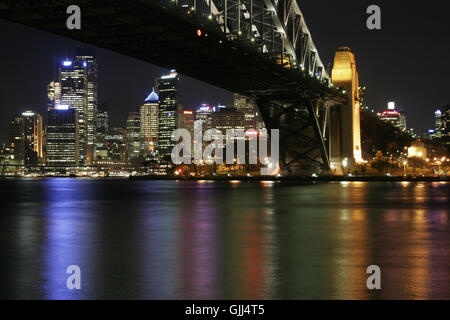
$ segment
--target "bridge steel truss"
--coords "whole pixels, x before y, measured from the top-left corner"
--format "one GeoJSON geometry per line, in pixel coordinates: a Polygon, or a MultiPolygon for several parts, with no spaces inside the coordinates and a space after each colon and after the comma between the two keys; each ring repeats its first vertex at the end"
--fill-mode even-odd
{"type": "Polygon", "coordinates": [[[321,173],[329,171],[328,149],[326,145],[328,109],[333,105],[342,103],[344,95],[333,87],[316,48],[296,0],[0,0],[0,18],[37,28],[117,52],[170,69],[176,68],[180,73],[251,98],[257,105],[268,129],[280,129],[281,168],[290,173],[321,173]],[[67,7],[73,4],[81,6],[82,30],[70,30],[66,29],[67,7]]]}
{"type": "Polygon", "coordinates": [[[207,16],[209,20],[215,21],[224,35],[230,40],[237,40],[242,39],[251,41],[260,53],[268,53],[276,59],[277,63],[289,68],[296,67],[319,79],[330,79],[319,55],[306,24],[305,20],[296,0],[175,0],[165,0],[174,2],[175,7],[185,8],[200,16],[207,16]]]}

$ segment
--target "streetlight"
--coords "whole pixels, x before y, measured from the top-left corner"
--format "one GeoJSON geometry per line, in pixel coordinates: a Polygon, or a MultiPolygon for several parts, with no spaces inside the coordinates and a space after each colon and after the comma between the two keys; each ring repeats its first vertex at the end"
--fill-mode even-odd
{"type": "Polygon", "coordinates": [[[406,159],[403,163],[404,167],[404,176],[406,176],[406,170],[407,162],[406,159]]]}

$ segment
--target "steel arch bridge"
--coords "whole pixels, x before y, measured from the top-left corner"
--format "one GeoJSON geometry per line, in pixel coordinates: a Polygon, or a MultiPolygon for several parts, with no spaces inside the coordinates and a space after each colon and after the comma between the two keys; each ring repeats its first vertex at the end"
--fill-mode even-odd
{"type": "Polygon", "coordinates": [[[344,94],[333,87],[296,0],[46,0],[0,0],[0,18],[26,25],[104,48],[167,68],[175,68],[183,74],[253,99],[260,111],[268,129],[280,129],[280,160],[282,168],[288,173],[323,173],[329,171],[328,148],[326,144],[328,109],[344,98],[344,94]],[[67,7],[74,4],[81,8],[82,30],[67,30],[67,7]]]}

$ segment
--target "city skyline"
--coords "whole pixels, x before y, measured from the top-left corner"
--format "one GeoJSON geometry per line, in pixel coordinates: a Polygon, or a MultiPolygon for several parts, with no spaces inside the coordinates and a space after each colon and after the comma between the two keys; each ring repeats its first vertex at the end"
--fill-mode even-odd
{"type": "MultiPolygon", "coordinates": [[[[434,128],[433,112],[447,104],[450,99],[446,93],[445,72],[439,72],[425,66],[432,57],[442,58],[442,65],[446,68],[448,64],[444,57],[448,45],[443,39],[446,35],[447,20],[439,18],[442,13],[425,8],[421,15],[422,20],[434,23],[426,24],[412,37],[409,32],[410,17],[414,17],[419,11],[413,6],[407,7],[382,1],[380,5],[383,9],[383,29],[372,33],[364,27],[366,1],[348,1],[344,3],[332,4],[327,3],[328,9],[322,12],[334,28],[323,28],[317,13],[313,8],[317,5],[310,0],[302,4],[302,9],[308,17],[307,21],[319,47],[322,57],[326,64],[332,61],[334,51],[338,46],[347,45],[351,47],[358,61],[361,84],[367,86],[367,105],[378,111],[384,110],[388,101],[395,101],[406,110],[410,127],[414,127],[419,134],[423,129],[434,128]],[[425,50],[425,46],[420,45],[411,51],[412,44],[421,42],[425,36],[430,37],[428,46],[435,49],[425,50]],[[427,78],[434,79],[432,86],[428,84],[427,78]],[[339,19],[343,15],[349,19],[339,19]]],[[[45,109],[45,95],[40,91],[45,82],[51,81],[53,54],[58,51],[62,58],[66,52],[81,47],[94,48],[77,42],[7,22],[1,20],[0,25],[5,34],[5,40],[10,44],[0,55],[3,61],[9,61],[6,74],[13,70],[28,72],[34,75],[28,79],[10,79],[11,88],[0,96],[0,102],[5,113],[8,118],[27,109],[32,109],[42,114],[45,109]],[[26,47],[25,53],[14,56],[11,52],[17,52],[26,47]],[[27,94],[21,93],[22,88],[27,88],[27,94]],[[18,85],[21,80],[24,86],[18,85]]],[[[116,126],[123,126],[128,111],[134,110],[152,87],[152,79],[166,73],[167,70],[101,49],[96,48],[96,53],[101,61],[99,67],[99,101],[107,101],[113,111],[112,123],[116,126]],[[125,82],[130,86],[124,87],[125,82]]],[[[232,93],[187,77],[181,76],[180,97],[182,105],[191,106],[206,102],[213,104],[230,104],[232,100],[232,93]]],[[[0,141],[6,141],[6,130],[0,128],[0,141]]]]}
{"type": "MultiPolygon", "coordinates": [[[[170,175],[172,151],[176,144],[171,137],[176,129],[183,128],[192,131],[200,120],[207,125],[204,130],[215,128],[226,134],[227,129],[259,130],[265,127],[256,105],[250,98],[237,94],[233,94],[233,104],[212,106],[206,103],[193,106],[182,106],[179,97],[180,74],[174,69],[154,79],[152,90],[137,109],[128,112],[125,126],[111,125],[110,120],[112,115],[106,102],[98,104],[98,61],[96,55],[86,49],[77,49],[73,56],[67,55],[53,67],[56,71],[54,77],[47,87],[47,110],[45,118],[33,110],[27,110],[13,117],[9,126],[9,142],[5,147],[6,153],[10,152],[9,165],[17,164],[21,160],[24,165],[32,166],[45,164],[51,171],[66,166],[66,169],[96,165],[135,168],[143,165],[156,175],[153,164],[157,164],[164,174],[170,175]],[[39,119],[27,125],[28,118],[36,115],[39,119]]],[[[360,128],[369,123],[360,119],[360,113],[366,113],[391,125],[391,130],[396,135],[402,132],[412,140],[417,137],[413,129],[407,129],[407,122],[404,110],[392,101],[387,103],[387,109],[377,114],[365,104],[366,88],[361,86],[358,81],[357,63],[354,55],[349,47],[339,47],[336,53],[332,74],[332,82],[344,93],[353,94],[347,105],[336,106],[331,113],[330,141],[336,141],[330,151],[331,169],[335,174],[339,172],[345,174],[347,165],[353,167],[357,164],[368,164],[377,150],[386,149],[379,145],[369,143],[370,139],[361,140],[360,128]],[[340,124],[343,119],[350,122],[340,124]]],[[[448,137],[446,116],[438,117],[435,112],[435,128],[442,127],[442,143],[448,137]]],[[[423,135],[425,139],[441,138],[432,134],[431,129],[423,135]]],[[[388,143],[400,143],[402,134],[388,143]]],[[[418,158],[428,159],[426,150],[418,158]]],[[[422,142],[421,149],[427,150],[422,142]]],[[[414,152],[407,156],[416,157],[414,152]]],[[[429,154],[434,154],[431,148],[429,154]]]]}
{"type": "MultiPolygon", "coordinates": [[[[0,28],[4,24],[16,31],[26,34],[31,31],[40,33],[37,37],[41,40],[45,39],[48,44],[46,52],[40,52],[37,59],[42,62],[33,61],[32,66],[39,78],[21,79],[27,83],[23,86],[31,89],[32,95],[21,95],[21,85],[15,86],[5,94],[0,97],[0,105],[8,107],[4,109],[4,116],[8,119],[27,110],[32,110],[40,114],[45,114],[47,109],[47,85],[55,79],[59,65],[68,57],[75,55],[77,51],[86,51],[96,56],[98,64],[98,103],[107,102],[111,116],[110,120],[112,127],[125,127],[128,112],[137,111],[153,88],[155,84],[155,79],[170,72],[169,70],[86,44],[36,31],[26,27],[18,26],[0,20],[0,28]],[[117,86],[129,94],[118,94],[114,87],[117,86]],[[55,36],[60,49],[48,50],[48,47],[55,47],[55,36]],[[12,101],[6,103],[4,99],[12,101]]],[[[180,74],[180,104],[190,107],[204,103],[215,104],[224,104],[231,105],[233,101],[233,94],[227,91],[202,82],[180,74]]],[[[0,126],[0,143],[6,143],[8,139],[7,127],[0,126]]],[[[15,66],[20,69],[25,65],[19,63],[15,66]]],[[[26,65],[30,62],[29,58],[24,60],[26,65]]],[[[23,42],[19,45],[27,45],[23,42]]]]}

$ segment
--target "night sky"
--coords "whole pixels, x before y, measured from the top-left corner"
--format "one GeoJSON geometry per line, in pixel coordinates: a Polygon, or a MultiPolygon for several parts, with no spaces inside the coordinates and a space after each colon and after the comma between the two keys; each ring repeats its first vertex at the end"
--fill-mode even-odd
{"type": "MultiPolygon", "coordinates": [[[[420,134],[424,128],[433,127],[433,112],[437,107],[450,103],[450,87],[448,78],[450,71],[450,22],[444,1],[430,0],[419,6],[410,1],[383,1],[347,0],[334,1],[328,0],[303,0],[298,2],[305,16],[307,23],[324,64],[332,63],[337,46],[349,46],[356,55],[360,84],[367,86],[367,104],[380,112],[389,101],[396,101],[407,113],[408,127],[414,127],[420,134]],[[371,31],[366,28],[366,8],[371,4],[378,4],[382,10],[382,31],[371,31]]],[[[0,106],[1,110],[0,141],[7,141],[7,121],[15,114],[30,109],[45,115],[46,107],[46,86],[53,78],[53,59],[72,53],[77,48],[94,48],[99,62],[99,101],[107,101],[113,126],[124,126],[127,112],[136,111],[150,91],[156,77],[166,74],[167,70],[127,57],[23,26],[0,20],[0,106]]],[[[180,85],[181,104],[185,106],[194,106],[204,102],[214,104],[221,103],[232,104],[232,94],[228,92],[183,76],[180,85]]]]}

